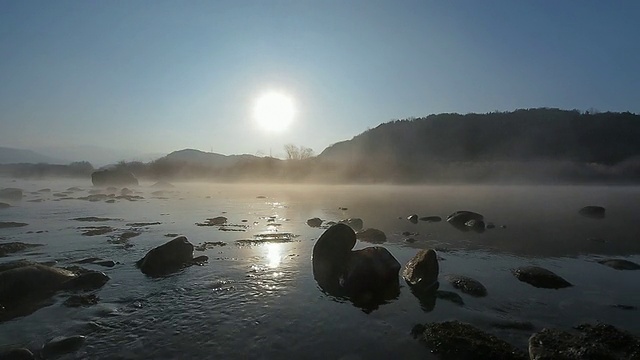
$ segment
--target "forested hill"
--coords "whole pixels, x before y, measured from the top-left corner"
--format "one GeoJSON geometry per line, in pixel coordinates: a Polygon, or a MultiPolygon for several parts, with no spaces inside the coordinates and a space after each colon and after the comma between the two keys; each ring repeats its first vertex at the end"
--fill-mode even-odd
{"type": "Polygon", "coordinates": [[[366,131],[350,140],[337,143],[324,150],[319,157],[327,160],[348,162],[377,161],[400,163],[432,161],[444,162],[539,161],[554,160],[590,163],[613,164],[640,155],[640,115],[614,112],[593,113],[544,108],[482,114],[439,114],[415,119],[392,121],[366,131]]]}

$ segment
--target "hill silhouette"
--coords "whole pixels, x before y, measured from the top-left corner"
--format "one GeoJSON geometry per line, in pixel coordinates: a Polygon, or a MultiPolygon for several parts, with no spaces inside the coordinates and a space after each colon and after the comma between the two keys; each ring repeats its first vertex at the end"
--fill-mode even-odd
{"type": "MultiPolygon", "coordinates": [[[[189,149],[176,151],[151,162],[121,162],[112,166],[132,173],[139,178],[153,180],[181,180],[192,179],[231,182],[395,183],[449,183],[456,182],[487,183],[516,182],[535,183],[640,183],[640,123],[640,116],[632,113],[607,112],[599,113],[543,108],[483,114],[442,114],[388,122],[366,131],[349,140],[330,145],[318,157],[292,156],[287,160],[249,155],[225,155],[189,149]]],[[[84,176],[94,168],[87,162],[65,166],[25,165],[0,165],[0,173],[20,177],[41,177],[49,175],[84,176]]]]}
{"type": "Polygon", "coordinates": [[[640,116],[630,113],[582,113],[576,110],[567,110],[541,108],[482,114],[442,114],[413,119],[394,121],[382,124],[351,139],[331,145],[318,156],[328,161],[345,162],[379,161],[411,164],[427,161],[450,162],[527,161],[566,161],[612,165],[640,155],[640,116]]]}

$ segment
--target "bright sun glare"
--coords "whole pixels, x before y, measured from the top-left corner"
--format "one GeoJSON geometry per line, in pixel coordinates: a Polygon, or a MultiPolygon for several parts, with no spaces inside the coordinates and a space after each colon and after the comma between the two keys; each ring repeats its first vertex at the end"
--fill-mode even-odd
{"type": "Polygon", "coordinates": [[[255,104],[253,115],[259,126],[269,131],[276,132],[280,132],[286,130],[292,122],[295,114],[295,110],[294,103],[291,97],[282,93],[276,92],[269,92],[260,96],[257,100],[255,104]]]}

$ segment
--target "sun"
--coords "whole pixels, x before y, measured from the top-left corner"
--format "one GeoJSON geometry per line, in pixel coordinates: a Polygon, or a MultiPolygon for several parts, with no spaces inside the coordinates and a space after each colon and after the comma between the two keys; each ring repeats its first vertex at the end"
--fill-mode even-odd
{"type": "Polygon", "coordinates": [[[259,97],[256,102],[253,111],[253,116],[259,126],[260,126],[266,130],[274,132],[281,132],[287,129],[293,121],[296,112],[293,99],[289,96],[283,93],[273,91],[264,94],[259,97]]]}

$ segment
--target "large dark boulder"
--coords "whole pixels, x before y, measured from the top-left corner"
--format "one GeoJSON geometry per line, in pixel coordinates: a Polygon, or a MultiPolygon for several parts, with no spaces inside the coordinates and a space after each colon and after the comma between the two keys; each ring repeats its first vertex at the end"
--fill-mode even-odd
{"type": "Polygon", "coordinates": [[[356,244],[356,235],[353,229],[345,223],[339,223],[332,226],[324,232],[316,242],[313,249],[313,258],[321,261],[330,260],[332,263],[345,262],[350,252],[356,244]]]}
{"type": "Polygon", "coordinates": [[[569,332],[557,329],[545,329],[532,335],[529,340],[529,354],[531,360],[565,360],[636,359],[640,359],[640,339],[632,334],[618,329],[611,325],[603,324],[583,324],[576,327],[574,332],[569,332]]]}
{"type": "Polygon", "coordinates": [[[194,259],[193,256],[194,246],[189,242],[185,236],[180,236],[149,251],[143,258],[135,263],[140,268],[142,272],[150,276],[162,276],[174,272],[198,262],[206,260],[206,256],[202,256],[194,259]]]}
{"type": "Polygon", "coordinates": [[[357,306],[362,308],[366,311],[374,310],[379,305],[398,296],[399,292],[398,273],[400,269],[400,264],[389,251],[381,247],[370,247],[355,251],[350,250],[356,245],[356,233],[346,224],[338,223],[326,230],[314,245],[312,262],[314,277],[322,290],[333,296],[349,299],[357,306]]]}
{"type": "Polygon", "coordinates": [[[405,281],[412,287],[416,286],[425,289],[433,287],[437,282],[439,272],[439,268],[436,251],[430,249],[419,251],[405,266],[402,275],[405,281]]]}
{"type": "Polygon", "coordinates": [[[120,170],[100,170],[91,174],[93,186],[134,186],[139,184],[137,178],[131,173],[126,171],[120,170]]]}
{"type": "Polygon", "coordinates": [[[389,287],[390,285],[395,286],[398,282],[398,275],[401,265],[389,251],[385,248],[376,246],[377,247],[369,247],[356,251],[352,251],[349,257],[343,277],[343,286],[349,294],[355,295],[365,292],[376,292],[381,291],[389,287]]]}
{"type": "Polygon", "coordinates": [[[513,272],[514,276],[519,280],[538,288],[543,288],[556,289],[570,287],[573,285],[563,278],[549,270],[535,266],[527,266],[514,269],[513,272]]]}

